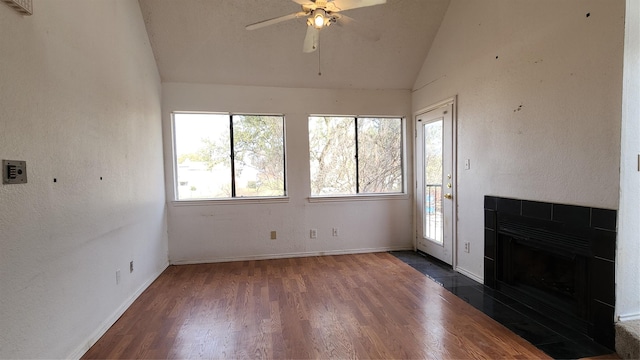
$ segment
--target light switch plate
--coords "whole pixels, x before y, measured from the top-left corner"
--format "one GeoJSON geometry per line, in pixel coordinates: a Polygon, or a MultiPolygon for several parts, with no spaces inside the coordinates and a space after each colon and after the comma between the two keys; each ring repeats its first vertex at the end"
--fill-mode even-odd
{"type": "Polygon", "coordinates": [[[20,184],[27,183],[27,174],[26,161],[8,160],[3,160],[2,164],[3,168],[3,184],[20,184]]]}

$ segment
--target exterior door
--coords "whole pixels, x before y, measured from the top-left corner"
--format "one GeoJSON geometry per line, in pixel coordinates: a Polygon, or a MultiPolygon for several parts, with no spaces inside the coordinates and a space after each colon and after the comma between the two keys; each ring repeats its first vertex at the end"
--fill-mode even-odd
{"type": "Polygon", "coordinates": [[[416,132],[416,199],[417,215],[416,248],[448,264],[453,265],[455,217],[454,218],[455,204],[454,143],[453,118],[453,102],[448,102],[440,106],[420,114],[416,118],[415,128],[416,132]]]}

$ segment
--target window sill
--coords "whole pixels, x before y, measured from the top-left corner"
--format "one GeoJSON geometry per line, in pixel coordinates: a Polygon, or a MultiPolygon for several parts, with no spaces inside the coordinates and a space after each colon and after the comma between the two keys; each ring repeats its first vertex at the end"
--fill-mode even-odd
{"type": "Polygon", "coordinates": [[[225,199],[209,199],[187,200],[174,200],[170,202],[174,206],[201,206],[224,205],[258,204],[281,203],[286,203],[290,201],[288,195],[283,197],[244,197],[225,199]]]}
{"type": "Polygon", "coordinates": [[[399,193],[397,194],[373,194],[351,195],[317,196],[313,196],[307,198],[310,203],[331,202],[341,202],[364,201],[371,201],[394,200],[407,200],[410,198],[408,194],[404,193],[399,193]]]}

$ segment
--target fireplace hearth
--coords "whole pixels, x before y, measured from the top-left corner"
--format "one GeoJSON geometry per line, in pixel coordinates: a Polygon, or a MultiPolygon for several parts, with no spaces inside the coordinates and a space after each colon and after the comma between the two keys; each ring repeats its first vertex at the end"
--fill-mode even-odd
{"type": "Polygon", "coordinates": [[[610,348],[614,347],[615,264],[616,214],[614,210],[505,198],[485,196],[485,239],[484,280],[486,285],[541,314],[591,338],[597,342],[610,348]]]}

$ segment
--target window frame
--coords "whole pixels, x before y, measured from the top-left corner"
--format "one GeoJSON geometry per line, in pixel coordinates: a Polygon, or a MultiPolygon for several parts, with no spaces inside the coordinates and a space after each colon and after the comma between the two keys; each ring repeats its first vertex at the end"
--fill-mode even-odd
{"type": "MultiPolygon", "coordinates": [[[[289,202],[288,185],[288,172],[286,138],[286,116],[281,113],[261,113],[239,112],[196,111],[195,111],[171,111],[171,138],[172,150],[171,148],[173,179],[173,195],[172,204],[180,206],[193,205],[228,204],[242,204],[277,203],[289,202]],[[227,120],[230,127],[230,141],[231,145],[230,150],[231,164],[234,164],[233,144],[234,140],[233,135],[233,116],[251,116],[282,117],[282,124],[283,178],[283,195],[273,196],[237,196],[218,198],[200,198],[178,199],[179,193],[178,188],[179,184],[178,175],[178,157],[176,135],[176,114],[190,114],[219,115],[228,116],[227,120]]],[[[231,185],[235,187],[235,164],[230,167],[231,185]]],[[[235,190],[232,190],[232,194],[235,194],[235,190]]]]}
{"type": "MultiPolygon", "coordinates": [[[[355,156],[356,166],[355,170],[356,182],[356,193],[348,194],[321,194],[315,195],[311,194],[311,186],[309,186],[309,192],[308,201],[312,203],[317,202],[337,202],[359,200],[367,201],[386,200],[399,200],[409,198],[407,187],[406,145],[407,141],[406,119],[404,116],[376,115],[359,115],[315,114],[309,114],[307,117],[307,125],[311,117],[328,117],[353,118],[353,135],[355,143],[355,156]],[[359,147],[358,140],[358,119],[398,119],[401,123],[400,136],[401,134],[400,154],[401,158],[400,163],[402,180],[401,181],[402,190],[396,192],[372,193],[359,193],[359,170],[358,163],[359,159],[358,154],[359,147]]],[[[311,185],[311,174],[309,171],[309,185],[311,185]]],[[[308,128],[308,136],[310,135],[308,128]]],[[[311,160],[309,157],[309,164],[311,160]]]]}

